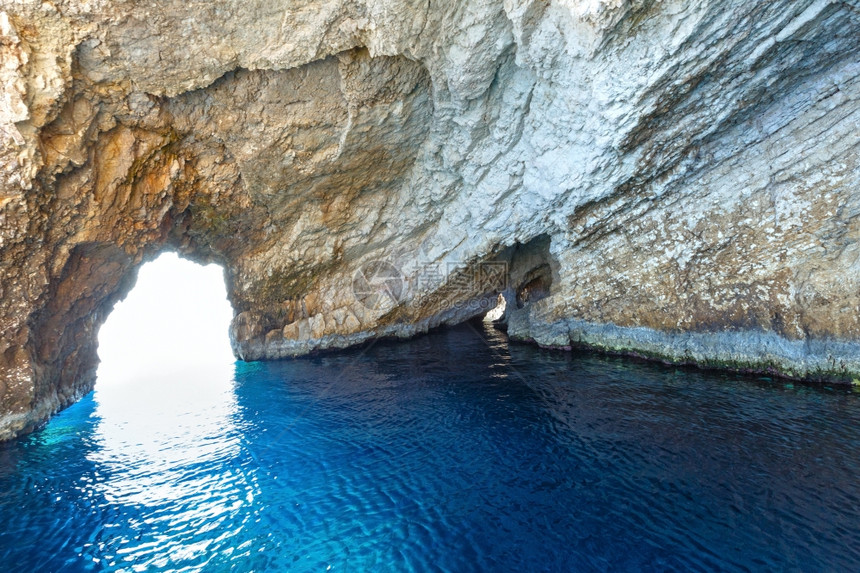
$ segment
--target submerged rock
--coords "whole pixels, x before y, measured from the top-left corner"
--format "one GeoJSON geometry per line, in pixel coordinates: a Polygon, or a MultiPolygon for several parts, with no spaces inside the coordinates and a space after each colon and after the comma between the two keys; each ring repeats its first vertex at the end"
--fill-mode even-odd
{"type": "Polygon", "coordinates": [[[198,6],[177,0],[101,2],[20,0],[0,12],[0,439],[27,431],[92,387],[97,363],[96,332],[113,306],[132,287],[138,266],[166,249],[224,266],[235,317],[230,335],[236,356],[248,360],[279,358],[386,336],[408,336],[485,313],[502,293],[510,335],[550,346],[585,345],[677,362],[770,372],[799,378],[849,381],[860,377],[860,64],[860,13],[855,2],[780,0],[770,2],[642,0],[284,2],[223,0],[198,6]]]}

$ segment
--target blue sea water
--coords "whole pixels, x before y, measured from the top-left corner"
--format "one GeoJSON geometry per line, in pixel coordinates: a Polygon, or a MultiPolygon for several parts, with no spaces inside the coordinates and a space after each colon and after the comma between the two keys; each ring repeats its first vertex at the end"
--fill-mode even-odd
{"type": "Polygon", "coordinates": [[[662,366],[585,354],[552,352],[508,343],[503,335],[471,323],[405,342],[378,342],[359,349],[281,362],[228,364],[164,374],[131,387],[100,387],[31,436],[0,446],[0,571],[609,571],[856,571],[860,566],[860,397],[851,388],[828,388],[662,366]]]}

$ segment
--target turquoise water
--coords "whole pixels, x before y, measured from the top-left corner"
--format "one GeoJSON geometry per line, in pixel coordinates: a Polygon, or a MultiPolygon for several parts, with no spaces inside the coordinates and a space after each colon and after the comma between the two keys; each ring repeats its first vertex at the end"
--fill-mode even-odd
{"type": "Polygon", "coordinates": [[[691,571],[853,571],[860,565],[860,396],[850,389],[826,388],[664,367],[611,358],[550,352],[508,343],[501,334],[467,325],[406,342],[379,342],[357,350],[281,362],[226,365],[159,376],[130,387],[105,385],[54,419],[44,430],[0,447],[0,561],[3,571],[691,571]]]}

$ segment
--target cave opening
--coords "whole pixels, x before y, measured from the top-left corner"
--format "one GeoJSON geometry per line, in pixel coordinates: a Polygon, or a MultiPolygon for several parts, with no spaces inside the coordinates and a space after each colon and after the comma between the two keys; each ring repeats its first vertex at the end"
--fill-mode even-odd
{"type": "Polygon", "coordinates": [[[92,435],[99,448],[91,458],[107,475],[122,476],[132,474],[135,478],[111,480],[99,486],[115,500],[130,500],[135,507],[153,507],[168,499],[183,499],[197,494],[195,482],[174,477],[187,469],[189,460],[199,463],[213,463],[230,450],[232,444],[220,442],[213,444],[210,437],[232,432],[237,406],[234,359],[230,348],[228,329],[233,312],[228,299],[222,267],[212,264],[204,266],[167,252],[140,267],[135,285],[124,300],[117,303],[98,333],[100,363],[93,392],[92,435]]]}
{"type": "Polygon", "coordinates": [[[234,360],[230,346],[228,330],[234,312],[228,300],[222,267],[214,264],[201,265],[180,257],[173,252],[167,252],[140,267],[136,283],[125,299],[117,303],[98,333],[98,352],[100,360],[96,386],[97,390],[110,385],[151,384],[153,380],[169,378],[175,373],[200,372],[231,365],[234,360]]]}
{"type": "Polygon", "coordinates": [[[515,314],[524,315],[526,307],[551,295],[553,282],[558,275],[557,264],[550,253],[551,237],[546,234],[541,234],[523,243],[518,243],[508,248],[502,256],[507,268],[507,276],[504,290],[498,291],[496,304],[483,315],[483,321],[503,330],[507,330],[509,319],[515,314]]]}

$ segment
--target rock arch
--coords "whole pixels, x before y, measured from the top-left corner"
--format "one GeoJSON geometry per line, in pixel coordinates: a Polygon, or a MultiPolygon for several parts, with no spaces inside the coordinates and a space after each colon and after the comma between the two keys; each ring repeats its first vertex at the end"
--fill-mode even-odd
{"type": "Polygon", "coordinates": [[[220,0],[191,11],[183,0],[83,2],[22,0],[0,13],[0,440],[29,430],[92,386],[95,332],[110,306],[130,288],[136,267],[165,249],[225,266],[229,295],[237,314],[230,332],[235,353],[247,359],[276,358],[391,334],[405,336],[480,313],[497,291],[472,279],[483,263],[510,262],[514,246],[547,240],[546,265],[522,271],[528,296],[510,334],[555,347],[580,344],[670,361],[845,382],[860,379],[860,141],[859,14],[851,3],[802,0],[676,2],[532,0],[505,2],[383,0],[379,2],[220,0]],[[402,298],[369,308],[352,294],[355,272],[371,260],[402,272],[402,298]]]}

